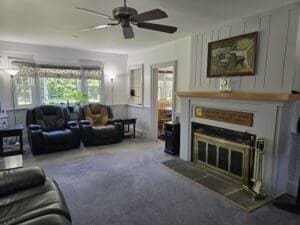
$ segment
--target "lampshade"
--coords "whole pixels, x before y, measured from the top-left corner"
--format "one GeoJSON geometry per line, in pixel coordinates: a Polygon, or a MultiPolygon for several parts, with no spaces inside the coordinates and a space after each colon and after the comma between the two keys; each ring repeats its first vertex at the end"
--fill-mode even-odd
{"type": "Polygon", "coordinates": [[[110,74],[111,75],[107,75],[107,76],[110,80],[114,80],[116,77],[116,75],[110,74]]]}
{"type": "Polygon", "coordinates": [[[12,76],[18,75],[16,74],[20,71],[16,69],[7,69],[9,70],[5,70],[5,72],[12,76]]]}

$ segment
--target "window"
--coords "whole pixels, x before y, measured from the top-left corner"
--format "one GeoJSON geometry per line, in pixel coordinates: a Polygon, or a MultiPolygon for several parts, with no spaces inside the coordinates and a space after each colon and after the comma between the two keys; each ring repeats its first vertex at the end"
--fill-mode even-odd
{"type": "Polygon", "coordinates": [[[25,62],[13,61],[11,64],[13,68],[18,70],[18,72],[15,79],[15,93],[16,105],[20,107],[21,106],[28,106],[33,104],[34,89],[35,79],[34,80],[35,72],[35,65],[31,63],[27,62],[25,62]]]}
{"type": "Polygon", "coordinates": [[[99,102],[101,101],[100,92],[101,82],[100,80],[92,79],[87,79],[87,84],[88,96],[89,102],[99,102]]]}
{"type": "Polygon", "coordinates": [[[56,78],[52,77],[45,77],[40,79],[41,95],[43,104],[54,104],[67,103],[69,100],[69,103],[76,103],[78,99],[76,98],[77,94],[80,90],[80,79],[71,79],[59,77],[56,78]]]}
{"type": "Polygon", "coordinates": [[[16,87],[16,95],[17,105],[20,106],[32,105],[33,103],[33,95],[34,79],[31,77],[22,76],[18,76],[15,81],[16,87]]]}
{"type": "Polygon", "coordinates": [[[62,67],[54,66],[40,65],[39,68],[38,74],[40,78],[40,88],[42,103],[45,104],[62,104],[62,103],[66,104],[67,102],[72,103],[80,102],[83,100],[78,98],[79,94],[78,94],[81,90],[81,72],[79,67],[62,67]]]}
{"type": "Polygon", "coordinates": [[[130,98],[129,100],[130,104],[135,105],[143,105],[143,65],[139,65],[135,66],[131,66],[129,69],[130,81],[130,98]]]}
{"type": "Polygon", "coordinates": [[[97,67],[84,67],[83,69],[84,79],[86,83],[86,88],[89,103],[90,102],[100,102],[101,100],[101,88],[102,84],[101,80],[102,78],[101,74],[102,74],[101,68],[97,67]]]}
{"type": "Polygon", "coordinates": [[[16,90],[15,95],[16,101],[18,106],[32,105],[33,103],[52,104],[81,103],[94,102],[101,102],[102,72],[102,67],[77,67],[59,66],[35,64],[26,62],[16,61],[12,61],[12,67],[18,69],[18,73],[15,79],[15,88],[16,90]]]}

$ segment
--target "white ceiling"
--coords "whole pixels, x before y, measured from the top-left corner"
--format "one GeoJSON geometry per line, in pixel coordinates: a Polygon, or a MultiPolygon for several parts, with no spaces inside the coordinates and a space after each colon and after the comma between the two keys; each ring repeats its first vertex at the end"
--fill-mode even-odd
{"type": "Polygon", "coordinates": [[[81,12],[75,9],[75,6],[87,8],[100,11],[107,14],[111,14],[112,9],[122,5],[122,0],[11,0],[0,0],[0,40],[27,43],[74,48],[98,51],[125,53],[151,47],[172,40],[181,38],[198,30],[229,20],[274,8],[296,1],[297,0],[128,0],[128,6],[134,7],[140,12],[156,8],[164,9],[168,13],[169,18],[159,21],[154,21],[160,23],[178,26],[179,30],[176,34],[167,34],[134,28],[136,38],[131,40],[124,40],[120,27],[109,28],[96,31],[84,32],[79,32],[81,28],[107,23],[106,19],[81,12]],[[71,37],[78,34],[79,38],[73,38],[71,37]]]}

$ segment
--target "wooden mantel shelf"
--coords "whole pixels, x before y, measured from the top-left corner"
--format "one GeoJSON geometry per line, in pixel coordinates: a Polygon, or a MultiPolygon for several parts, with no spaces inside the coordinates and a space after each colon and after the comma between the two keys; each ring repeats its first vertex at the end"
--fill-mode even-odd
{"type": "Polygon", "coordinates": [[[244,100],[267,101],[300,101],[300,94],[279,93],[261,93],[241,92],[190,92],[177,92],[176,95],[180,97],[191,97],[208,98],[223,99],[244,100]]]}

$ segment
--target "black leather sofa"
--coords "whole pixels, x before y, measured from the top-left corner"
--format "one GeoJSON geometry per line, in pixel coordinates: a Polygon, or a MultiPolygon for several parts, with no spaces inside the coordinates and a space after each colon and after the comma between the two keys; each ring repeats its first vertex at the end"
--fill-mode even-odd
{"type": "Polygon", "coordinates": [[[59,106],[51,105],[42,105],[27,111],[26,121],[28,133],[28,139],[31,150],[33,154],[39,154],[72,149],[80,146],[80,129],[77,121],[67,121],[65,115],[69,113],[67,108],[63,108],[59,106]]]}
{"type": "Polygon", "coordinates": [[[118,143],[122,141],[124,137],[124,127],[122,122],[113,120],[113,115],[111,107],[97,103],[92,103],[94,104],[89,104],[80,108],[80,114],[79,116],[80,120],[81,138],[84,146],[94,146],[118,143]],[[91,113],[95,115],[100,113],[100,109],[103,107],[105,108],[108,114],[109,122],[105,125],[93,125],[90,121],[86,120],[85,112],[88,106],[91,112],[91,113]]]}
{"type": "Polygon", "coordinates": [[[24,168],[5,171],[0,171],[0,224],[3,225],[71,225],[71,216],[63,196],[57,184],[52,180],[46,177],[43,170],[38,167],[34,167],[30,168],[24,168]]]}

